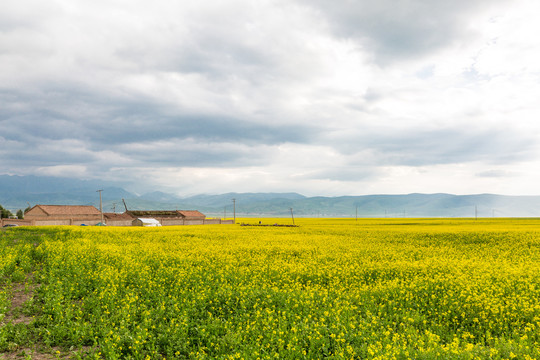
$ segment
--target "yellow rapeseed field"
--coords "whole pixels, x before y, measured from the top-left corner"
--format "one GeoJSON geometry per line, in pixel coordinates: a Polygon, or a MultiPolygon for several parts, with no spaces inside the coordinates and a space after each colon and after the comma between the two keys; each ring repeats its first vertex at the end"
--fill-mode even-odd
{"type": "MultiPolygon", "coordinates": [[[[11,229],[0,234],[0,352],[12,353],[24,347],[35,346],[63,351],[78,349],[75,355],[107,359],[534,359],[540,359],[540,219],[295,219],[299,227],[265,227],[230,225],[147,228],[53,227],[11,229]],[[33,296],[23,310],[34,319],[28,324],[17,324],[8,317],[10,285],[26,281],[36,284],[33,296]]],[[[261,219],[263,224],[290,223],[288,219],[261,219]]],[[[237,222],[258,223],[259,219],[242,219],[237,222]]]]}

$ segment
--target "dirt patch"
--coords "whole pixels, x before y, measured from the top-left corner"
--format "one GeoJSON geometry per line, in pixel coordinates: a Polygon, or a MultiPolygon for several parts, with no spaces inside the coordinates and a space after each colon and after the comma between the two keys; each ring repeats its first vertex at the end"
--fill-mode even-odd
{"type": "MultiPolygon", "coordinates": [[[[86,354],[93,352],[94,347],[86,346],[64,350],[59,347],[48,348],[41,345],[43,344],[36,344],[32,347],[18,347],[12,351],[0,354],[0,360],[20,360],[25,359],[42,360],[65,359],[70,359],[80,357],[86,357],[86,354]],[[75,356],[78,352],[79,356],[75,356]]],[[[24,283],[18,283],[12,284],[11,291],[7,291],[11,296],[11,305],[7,312],[5,317],[0,325],[7,323],[29,325],[35,318],[23,314],[23,309],[26,303],[30,301],[34,295],[35,290],[41,285],[35,283],[33,273],[27,275],[24,283]]]]}
{"type": "Polygon", "coordinates": [[[57,356],[49,353],[44,353],[27,348],[18,351],[4,354],[2,356],[0,359],[9,360],[15,360],[15,359],[19,360],[23,359],[42,360],[48,360],[57,359],[57,356]]]}
{"type": "MultiPolygon", "coordinates": [[[[76,358],[75,354],[76,351],[64,351],[60,348],[54,347],[46,351],[38,348],[23,348],[16,351],[2,354],[0,354],[0,360],[20,360],[24,359],[41,360],[65,359],[69,359],[76,358]]],[[[92,347],[84,347],[77,351],[81,357],[87,357],[83,354],[86,354],[92,351],[92,347]]]]}
{"type": "Polygon", "coordinates": [[[10,321],[14,324],[22,323],[26,325],[30,324],[33,318],[22,314],[22,309],[25,303],[29,301],[33,296],[34,292],[38,285],[32,283],[33,275],[29,274],[27,277],[27,283],[18,283],[14,284],[11,291],[12,295],[10,308],[7,312],[5,317],[4,322],[8,322],[10,321]]]}

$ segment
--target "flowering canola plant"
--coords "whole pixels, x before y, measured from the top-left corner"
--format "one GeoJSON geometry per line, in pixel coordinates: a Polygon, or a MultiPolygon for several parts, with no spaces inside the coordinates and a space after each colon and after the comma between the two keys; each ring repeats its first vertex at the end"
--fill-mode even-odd
{"type": "MultiPolygon", "coordinates": [[[[87,349],[95,358],[122,359],[498,359],[540,359],[540,220],[535,219],[350,219],[296,219],[297,227],[271,227],[210,225],[152,228],[42,227],[39,245],[3,246],[0,264],[4,282],[17,281],[17,272],[24,274],[32,269],[35,281],[41,283],[31,303],[35,319],[28,327],[39,342],[51,347],[87,349]]],[[[271,225],[284,219],[263,219],[271,225]]],[[[0,351],[3,331],[0,327],[0,351]]]]}

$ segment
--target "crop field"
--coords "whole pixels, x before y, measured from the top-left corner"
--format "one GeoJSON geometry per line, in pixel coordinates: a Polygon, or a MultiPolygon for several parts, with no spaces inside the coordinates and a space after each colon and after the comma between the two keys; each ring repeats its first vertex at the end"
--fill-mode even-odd
{"type": "MultiPolygon", "coordinates": [[[[23,227],[0,230],[0,359],[94,358],[99,359],[506,359],[540,359],[540,219],[296,219],[297,227],[219,225],[146,228],[62,227],[23,227]]],[[[263,224],[290,223],[288,219],[262,219],[263,224]]]]}

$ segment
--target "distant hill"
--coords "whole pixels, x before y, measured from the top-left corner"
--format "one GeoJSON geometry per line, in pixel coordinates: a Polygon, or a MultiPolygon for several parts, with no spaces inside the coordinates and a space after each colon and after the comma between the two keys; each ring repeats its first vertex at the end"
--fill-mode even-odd
{"type": "Polygon", "coordinates": [[[292,207],[295,216],[316,217],[353,217],[357,215],[363,217],[472,217],[476,214],[480,217],[540,217],[540,196],[507,196],[491,194],[467,195],[436,194],[378,195],[330,197],[308,197],[295,193],[230,193],[215,195],[197,195],[183,198],[160,191],[156,191],[139,196],[124,189],[117,183],[112,183],[49,177],[0,175],[0,205],[13,211],[37,204],[75,204],[99,206],[99,196],[95,190],[102,189],[104,211],[124,212],[123,198],[129,210],[154,210],[195,209],[213,217],[232,217],[233,209],[233,199],[235,199],[237,216],[289,216],[292,207]]]}
{"type": "Polygon", "coordinates": [[[314,217],[355,217],[357,213],[359,217],[472,217],[476,215],[480,217],[540,217],[540,196],[506,196],[490,194],[470,195],[432,194],[382,195],[328,197],[307,197],[292,193],[251,193],[245,194],[233,193],[218,195],[199,195],[186,198],[168,197],[162,193],[154,201],[148,196],[126,199],[129,209],[197,209],[210,216],[231,217],[233,210],[232,198],[236,199],[235,204],[237,216],[272,216],[281,217],[290,215],[290,208],[293,208],[295,216],[314,217]]]}
{"type": "Polygon", "coordinates": [[[142,195],[137,198],[141,200],[146,200],[156,202],[168,203],[172,203],[180,201],[180,198],[175,196],[175,195],[170,194],[159,191],[156,191],[148,193],[142,195]]]}
{"type": "Polygon", "coordinates": [[[233,198],[236,201],[238,214],[251,212],[253,207],[261,206],[262,211],[264,212],[265,204],[275,201],[288,201],[301,200],[307,198],[302,195],[294,193],[229,193],[217,195],[199,195],[183,198],[160,192],[153,192],[155,193],[146,194],[136,198],[126,199],[127,204],[129,209],[154,209],[158,210],[167,209],[195,209],[217,216],[232,215],[234,209],[233,202],[233,198]],[[240,210],[240,204],[244,205],[244,210],[240,210]]]}
{"type": "Polygon", "coordinates": [[[28,203],[32,205],[39,204],[65,204],[70,205],[74,204],[89,205],[94,205],[98,199],[97,203],[99,204],[99,195],[95,190],[103,189],[102,196],[104,201],[125,198],[137,197],[135,195],[123,189],[115,183],[52,177],[24,176],[20,176],[0,175],[0,204],[9,209],[22,209],[27,207],[28,203]]]}
{"type": "Polygon", "coordinates": [[[233,198],[239,203],[246,205],[251,204],[262,203],[275,200],[275,199],[292,200],[298,200],[305,199],[305,196],[295,193],[225,193],[227,194],[215,195],[198,195],[189,197],[184,199],[185,201],[196,204],[199,204],[203,206],[220,207],[226,206],[231,204],[233,198]]]}

